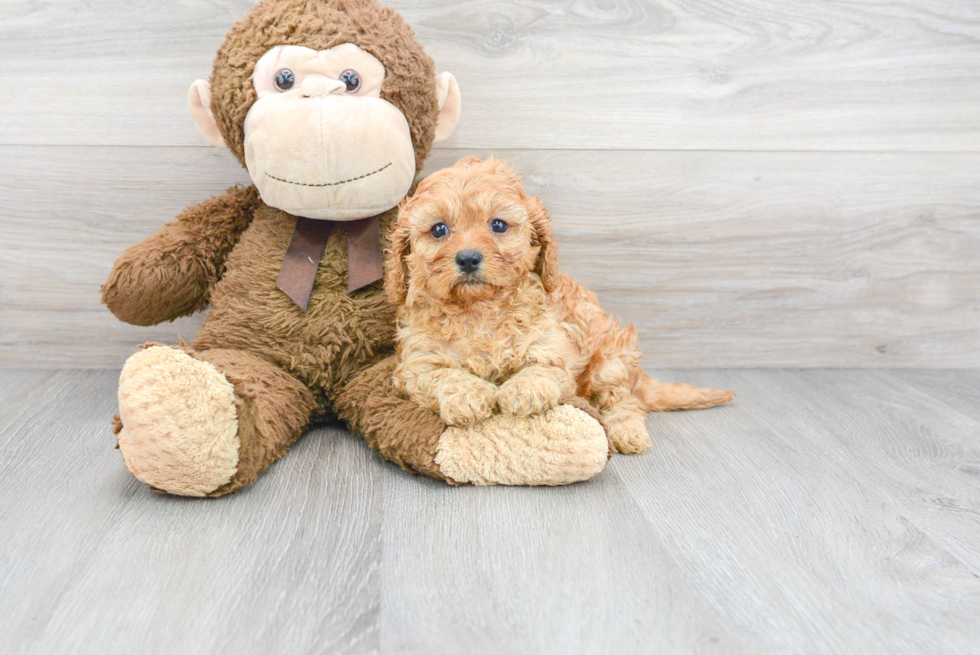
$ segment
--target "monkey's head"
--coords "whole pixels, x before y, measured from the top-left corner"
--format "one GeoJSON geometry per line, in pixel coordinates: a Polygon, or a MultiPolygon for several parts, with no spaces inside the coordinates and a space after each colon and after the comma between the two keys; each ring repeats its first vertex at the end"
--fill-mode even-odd
{"type": "Polygon", "coordinates": [[[190,88],[188,102],[198,127],[211,144],[229,148],[248,171],[266,204],[298,216],[317,219],[354,220],[377,215],[396,206],[406,196],[432,145],[451,135],[460,114],[460,91],[451,73],[435,74],[434,64],[398,13],[371,0],[262,0],[232,28],[216,57],[210,81],[198,80],[190,88]]]}

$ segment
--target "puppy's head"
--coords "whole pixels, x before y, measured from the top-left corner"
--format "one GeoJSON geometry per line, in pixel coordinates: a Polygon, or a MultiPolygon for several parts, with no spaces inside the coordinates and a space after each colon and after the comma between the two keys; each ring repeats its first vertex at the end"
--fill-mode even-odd
{"type": "Polygon", "coordinates": [[[538,274],[548,292],[553,290],[559,279],[556,246],[551,233],[549,217],[540,200],[527,195],[517,175],[505,162],[491,158],[485,161],[469,156],[452,167],[431,175],[420,184],[414,196],[403,204],[392,237],[392,247],[388,256],[385,286],[390,302],[412,304],[420,295],[427,295],[444,304],[464,304],[493,298],[530,274],[538,274]]]}

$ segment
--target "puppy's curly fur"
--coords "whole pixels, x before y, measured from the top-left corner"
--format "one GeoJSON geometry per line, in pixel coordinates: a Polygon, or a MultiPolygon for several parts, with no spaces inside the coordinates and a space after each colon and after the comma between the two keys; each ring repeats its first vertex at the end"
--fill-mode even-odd
{"type": "Polygon", "coordinates": [[[633,325],[624,328],[600,307],[595,295],[560,272],[549,216],[539,199],[527,195],[516,173],[501,160],[468,158],[423,180],[414,196],[403,205],[393,233],[385,283],[389,301],[398,305],[398,364],[395,374],[395,387],[417,403],[435,410],[449,424],[466,425],[488,418],[495,409],[520,416],[545,412],[574,394],[586,399],[598,411],[613,447],[623,453],[644,452],[650,445],[645,412],[705,408],[731,401],[733,393],[681,384],[660,384],[642,371],[633,325]]]}

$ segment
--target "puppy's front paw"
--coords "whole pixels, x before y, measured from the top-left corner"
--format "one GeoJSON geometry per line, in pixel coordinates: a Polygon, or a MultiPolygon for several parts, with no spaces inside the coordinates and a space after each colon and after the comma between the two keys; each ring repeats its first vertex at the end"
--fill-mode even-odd
{"type": "Polygon", "coordinates": [[[490,417],[493,410],[496,387],[491,383],[475,377],[471,380],[456,384],[452,390],[441,395],[439,399],[440,416],[446,424],[456,426],[467,426],[484,420],[490,417]]]}
{"type": "Polygon", "coordinates": [[[562,392],[559,382],[551,377],[542,375],[528,376],[517,375],[506,382],[498,390],[496,400],[498,406],[503,413],[521,417],[533,415],[542,413],[557,406],[561,398],[562,392]]]}

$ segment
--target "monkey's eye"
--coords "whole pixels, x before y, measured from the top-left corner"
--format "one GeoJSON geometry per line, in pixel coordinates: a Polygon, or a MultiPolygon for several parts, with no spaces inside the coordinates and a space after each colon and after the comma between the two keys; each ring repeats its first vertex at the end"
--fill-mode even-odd
{"type": "Polygon", "coordinates": [[[502,234],[508,231],[509,225],[504,221],[500,219],[494,219],[490,225],[492,231],[498,234],[502,234]]]}
{"type": "Polygon", "coordinates": [[[279,90],[284,91],[291,89],[295,83],[295,75],[290,69],[283,69],[278,71],[275,78],[275,85],[279,90]]]}
{"type": "Polygon", "coordinates": [[[431,228],[430,232],[433,238],[440,239],[448,235],[449,231],[448,226],[444,223],[438,223],[431,228]]]}
{"type": "Polygon", "coordinates": [[[352,93],[357,91],[362,83],[359,74],[353,70],[347,70],[340,74],[339,80],[345,83],[348,93],[352,93]]]}

